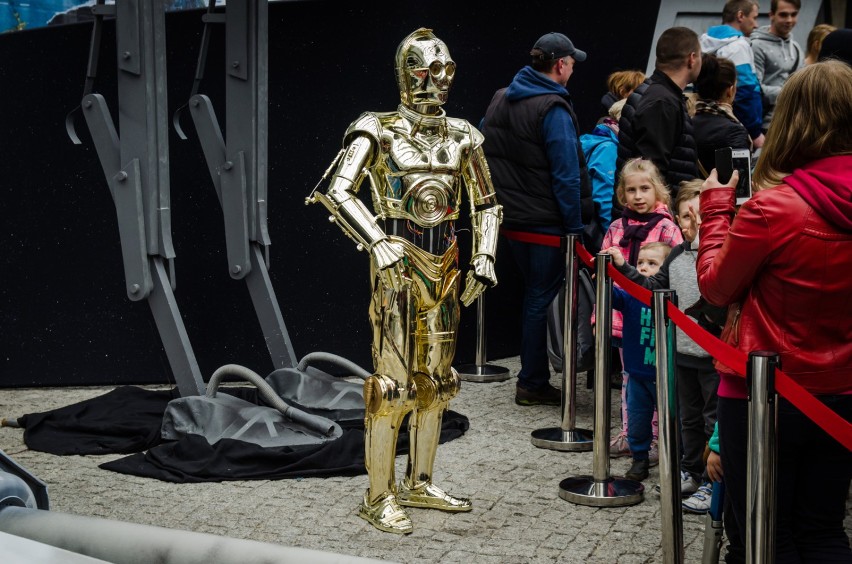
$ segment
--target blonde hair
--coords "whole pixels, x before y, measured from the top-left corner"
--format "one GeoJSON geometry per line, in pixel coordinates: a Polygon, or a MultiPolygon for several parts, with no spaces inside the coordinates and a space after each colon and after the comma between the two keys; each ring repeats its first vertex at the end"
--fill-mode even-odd
{"type": "Polygon", "coordinates": [[[830,24],[823,23],[814,26],[809,33],[807,39],[807,47],[806,58],[812,63],[817,61],[819,57],[819,54],[823,41],[828,34],[837,29],[836,27],[830,24]]]}
{"type": "Polygon", "coordinates": [[[612,93],[619,99],[626,98],[637,87],[645,81],[645,75],[642,71],[636,70],[626,70],[624,71],[617,71],[610,74],[607,80],[607,90],[612,93]]]}
{"type": "Polygon", "coordinates": [[[656,250],[660,250],[663,255],[663,260],[668,256],[672,249],[671,246],[666,243],[659,241],[654,241],[652,242],[648,242],[641,245],[639,251],[640,253],[645,250],[653,251],[656,250]]]}
{"type": "Polygon", "coordinates": [[[770,127],[767,133],[764,146],[753,175],[753,184],[761,188],[767,188],[781,183],[784,177],[814,160],[837,155],[852,154],[852,67],[838,60],[827,60],[809,65],[792,74],[783,87],[777,99],[773,121],[780,127],[770,127]]]}
{"type": "Polygon", "coordinates": [[[665,262],[666,258],[672,250],[668,243],[664,243],[661,241],[651,241],[650,243],[646,243],[642,244],[639,248],[639,252],[636,256],[636,260],[638,261],[642,251],[660,251],[663,255],[663,262],[665,262]]]}
{"type": "Polygon", "coordinates": [[[619,122],[623,108],[628,98],[622,98],[611,105],[608,111],[608,115],[615,120],[619,122]]]}
{"type": "Polygon", "coordinates": [[[701,179],[694,179],[692,180],[680,182],[678,191],[673,206],[673,215],[678,216],[680,205],[700,195],[700,190],[704,181],[701,179]]]}
{"type": "Polygon", "coordinates": [[[657,201],[663,203],[668,206],[670,202],[670,194],[668,189],[664,182],[658,169],[652,161],[641,158],[634,158],[626,162],[621,171],[618,182],[616,193],[619,202],[622,206],[626,206],[625,188],[626,177],[636,174],[646,175],[651,185],[654,187],[657,201]]]}

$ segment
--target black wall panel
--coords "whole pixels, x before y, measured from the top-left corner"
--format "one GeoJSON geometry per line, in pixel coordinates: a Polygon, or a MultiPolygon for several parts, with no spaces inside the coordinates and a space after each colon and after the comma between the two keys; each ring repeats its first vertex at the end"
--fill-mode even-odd
{"type": "MultiPolygon", "coordinates": [[[[563,31],[590,57],[577,65],[569,85],[584,132],[590,130],[603,111],[599,103],[608,73],[617,69],[646,68],[658,3],[603,3],[566,2],[561,4],[533,2],[506,8],[459,2],[398,3],[374,2],[357,6],[318,2],[271,2],[269,12],[269,231],[272,239],[270,275],[298,357],[319,350],[337,353],[369,368],[368,257],[330,223],[322,206],[304,206],[304,199],[338,150],[344,130],[363,110],[387,111],[399,104],[392,61],[398,41],[419,26],[431,27],[447,43],[459,68],[446,113],[478,124],[494,91],[507,84],[527,59],[532,43],[546,31],[563,31]]],[[[92,24],[69,24],[0,36],[0,387],[169,382],[170,370],[148,305],[127,300],[115,211],[99,162],[81,117],[75,120],[83,145],[72,145],[64,130],[65,115],[81,102],[92,24]]],[[[177,302],[205,380],[222,364],[238,362],[265,376],[272,368],[245,284],[228,277],[222,216],[189,115],[182,122],[189,140],[170,135],[172,233],[176,252],[177,302]]],[[[489,358],[517,355],[519,348],[519,281],[510,257],[501,246],[498,256],[499,285],[485,296],[489,358]]],[[[189,98],[201,36],[201,10],[167,14],[168,83],[171,114],[189,98]]],[[[224,120],[224,33],[214,30],[202,92],[212,97],[220,120],[224,120]]],[[[95,90],[107,96],[116,121],[114,24],[106,23],[95,90]]],[[[474,361],[475,306],[463,311],[457,362],[474,361]]],[[[460,233],[463,266],[469,258],[470,232],[460,233]]]]}

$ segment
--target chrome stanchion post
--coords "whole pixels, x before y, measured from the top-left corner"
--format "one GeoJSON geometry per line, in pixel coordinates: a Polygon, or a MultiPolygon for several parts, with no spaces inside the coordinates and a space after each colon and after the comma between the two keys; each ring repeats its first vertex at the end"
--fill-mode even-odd
{"type": "Polygon", "coordinates": [[[746,561],[752,564],[769,564],[775,561],[775,495],[777,448],[776,440],[777,428],[777,395],[775,389],[775,371],[780,365],[780,356],[773,352],[754,351],[749,354],[747,372],[747,385],[749,389],[747,486],[746,527],[746,561]]]}
{"type": "Polygon", "coordinates": [[[565,305],[563,318],[562,407],[561,426],[538,429],[531,433],[531,441],[534,446],[562,451],[588,451],[592,449],[592,431],[575,428],[576,408],[575,404],[576,388],[576,367],[578,292],[579,262],[574,251],[575,246],[580,239],[579,235],[570,234],[562,239],[564,247],[566,267],[565,288],[565,305]]]}
{"type": "Polygon", "coordinates": [[[509,369],[499,366],[487,364],[486,355],[485,322],[483,295],[481,293],[477,300],[477,322],[476,331],[477,335],[475,364],[464,364],[455,368],[461,380],[476,382],[489,382],[504,381],[510,378],[509,369]]]}
{"type": "Polygon", "coordinates": [[[684,559],[681,490],[678,453],[680,453],[677,397],[676,344],[675,326],[669,318],[666,311],[667,303],[677,304],[674,290],[654,290],[652,303],[655,341],[655,358],[657,373],[656,389],[659,426],[659,461],[661,493],[661,522],[663,562],[667,564],[682,563],[684,559]]]}
{"type": "Polygon", "coordinates": [[[612,281],[607,274],[607,268],[611,263],[612,259],[610,255],[600,252],[596,257],[596,320],[595,349],[596,354],[594,391],[595,397],[595,412],[593,450],[593,476],[580,476],[563,479],[559,485],[559,498],[578,504],[599,507],[607,506],[611,507],[633,505],[641,502],[645,496],[643,483],[621,477],[609,477],[610,465],[609,453],[611,409],[611,393],[609,383],[610,357],[609,351],[612,321],[612,281]]]}
{"type": "Polygon", "coordinates": [[[723,540],[723,511],[725,490],[723,481],[713,482],[711,507],[705,518],[705,532],[701,564],[718,564],[723,540]]]}

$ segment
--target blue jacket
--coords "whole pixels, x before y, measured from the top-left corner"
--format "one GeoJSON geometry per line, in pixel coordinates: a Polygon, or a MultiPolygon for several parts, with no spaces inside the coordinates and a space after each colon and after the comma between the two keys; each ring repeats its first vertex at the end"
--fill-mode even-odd
{"type": "Polygon", "coordinates": [[[749,40],[739,31],[728,25],[711,26],[707,32],[700,37],[701,51],[731,60],[737,69],[737,89],[733,104],[734,114],[746,128],[753,140],[762,133],[762,118],[763,114],[762,97],[759,81],[756,75],[754,61],[754,54],[749,40]]]}
{"type": "Polygon", "coordinates": [[[615,183],[615,174],[618,138],[616,133],[609,127],[603,123],[597,125],[591,133],[581,135],[580,140],[583,152],[585,156],[592,188],[593,199],[598,205],[598,219],[605,234],[612,220],[612,206],[615,183]]]}
{"type": "Polygon", "coordinates": [[[630,378],[637,378],[643,380],[656,380],[655,351],[655,341],[653,321],[653,317],[651,309],[619,287],[613,287],[613,308],[623,313],[623,329],[622,346],[625,371],[629,373],[630,378]]]}

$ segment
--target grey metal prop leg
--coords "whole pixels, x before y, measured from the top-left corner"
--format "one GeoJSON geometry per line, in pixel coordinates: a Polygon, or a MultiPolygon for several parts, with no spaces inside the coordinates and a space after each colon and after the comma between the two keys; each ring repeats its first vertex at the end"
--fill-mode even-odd
{"type": "Polygon", "coordinates": [[[148,301],[181,396],[204,395],[205,386],[174,296],[162,257],[151,257],[154,288],[148,297],[148,301]]]}
{"type": "Polygon", "coordinates": [[[252,243],[250,247],[251,271],[245,278],[257,316],[261,325],[267,346],[275,368],[295,368],[297,363],[295,353],[272,286],[260,246],[252,243]]]}
{"type": "MultiPolygon", "coordinates": [[[[164,0],[146,0],[137,2],[120,2],[110,7],[99,3],[95,10],[103,14],[114,14],[116,22],[116,44],[119,54],[117,79],[120,128],[115,127],[104,97],[97,93],[86,94],[82,102],[85,117],[115,203],[124,264],[128,298],[133,301],[148,300],[181,395],[204,395],[203,381],[173,294],[173,285],[168,276],[164,261],[173,259],[175,255],[171,239],[168,132],[165,114],[167,104],[164,0]]],[[[92,54],[100,48],[99,41],[92,44],[92,54]]],[[[96,66],[90,54],[90,73],[96,66]]]]}
{"type": "MultiPolygon", "coordinates": [[[[225,23],[227,69],[226,74],[226,113],[227,135],[223,134],[210,99],[201,93],[190,96],[189,107],[223,213],[229,273],[234,280],[245,279],[275,369],[296,368],[297,360],[268,273],[268,265],[263,252],[270,243],[267,225],[267,197],[268,31],[267,2],[263,0],[243,0],[228,6],[224,14],[208,15],[206,22],[225,23]]],[[[203,64],[199,63],[196,80],[202,75],[203,64]]]]}

